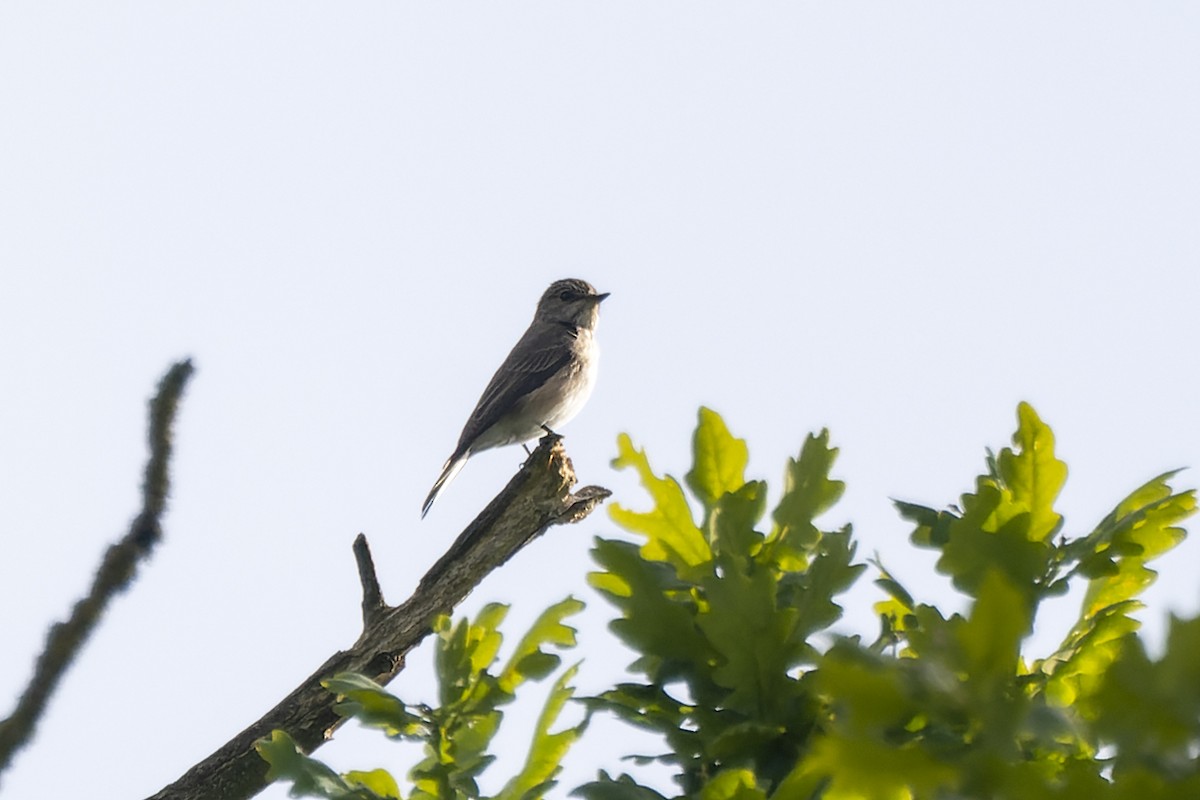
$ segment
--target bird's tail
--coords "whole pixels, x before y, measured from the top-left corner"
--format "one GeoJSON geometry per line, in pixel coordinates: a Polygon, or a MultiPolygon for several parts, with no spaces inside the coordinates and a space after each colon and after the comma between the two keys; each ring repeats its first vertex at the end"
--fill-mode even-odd
{"type": "Polygon", "coordinates": [[[442,490],[458,473],[463,468],[470,455],[470,451],[453,455],[444,465],[440,475],[433,486],[422,506],[421,517],[424,518],[442,490]]]}

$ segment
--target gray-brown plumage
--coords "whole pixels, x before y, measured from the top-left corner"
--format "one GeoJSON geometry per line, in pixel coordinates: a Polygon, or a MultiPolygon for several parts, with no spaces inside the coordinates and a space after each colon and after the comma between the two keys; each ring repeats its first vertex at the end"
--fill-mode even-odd
{"type": "Polygon", "coordinates": [[[554,282],[543,294],[537,305],[533,321],[492,378],[462,430],[458,443],[422,506],[422,518],[427,513],[441,491],[461,469],[471,455],[486,449],[527,441],[570,420],[582,407],[593,389],[597,368],[598,350],[594,337],[600,304],[609,293],[598,294],[587,281],[568,279],[554,282]]]}

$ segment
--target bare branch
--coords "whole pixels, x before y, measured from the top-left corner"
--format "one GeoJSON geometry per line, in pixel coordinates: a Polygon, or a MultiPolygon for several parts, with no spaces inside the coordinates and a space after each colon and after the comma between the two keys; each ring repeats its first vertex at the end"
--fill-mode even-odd
{"type": "Polygon", "coordinates": [[[351,649],[335,653],[307,679],[265,715],[154,796],[150,800],[237,800],[251,797],[266,787],[266,764],[254,750],[254,743],[277,729],[286,731],[306,753],[321,745],[343,721],[333,710],[334,698],[320,684],[341,671],[356,671],[386,685],[403,667],[405,657],[431,630],[432,621],[440,614],[448,614],[486,576],[550,526],[582,520],[611,493],[601,487],[587,487],[572,495],[575,473],[557,435],[547,435],[512,480],[454,542],[448,551],[426,574],[411,597],[399,606],[387,607],[377,594],[378,584],[363,537],[356,541],[355,553],[363,589],[364,631],[351,649]]]}
{"type": "Polygon", "coordinates": [[[49,630],[45,649],[37,659],[33,675],[11,715],[0,723],[0,773],[10,765],[16,752],[28,742],[54,690],[81,647],[93,631],[111,599],[133,581],[138,562],[147,557],[161,537],[161,520],[169,488],[168,466],[172,449],[171,442],[172,427],[180,399],[193,370],[190,359],[172,365],[159,384],[157,394],[150,403],[148,436],[150,451],[143,483],[143,507],[122,539],[108,548],[97,571],[88,595],[76,603],[69,618],[52,626],[49,630]]]}
{"type": "Polygon", "coordinates": [[[362,591],[362,608],[364,632],[370,628],[387,608],[383,598],[370,549],[364,534],[359,533],[354,542],[353,549],[356,560],[362,591]]]}

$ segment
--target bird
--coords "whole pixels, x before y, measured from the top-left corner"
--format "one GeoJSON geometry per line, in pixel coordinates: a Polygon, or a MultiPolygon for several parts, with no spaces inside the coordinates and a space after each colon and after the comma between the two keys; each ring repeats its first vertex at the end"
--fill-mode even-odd
{"type": "Polygon", "coordinates": [[[486,387],[464,426],[457,444],[421,507],[421,518],[425,517],[441,491],[460,471],[471,456],[484,450],[527,441],[554,430],[574,417],[587,401],[595,384],[599,352],[595,337],[600,305],[611,293],[598,293],[592,285],[580,278],[554,281],[540,297],[531,324],[505,359],[486,387]]]}

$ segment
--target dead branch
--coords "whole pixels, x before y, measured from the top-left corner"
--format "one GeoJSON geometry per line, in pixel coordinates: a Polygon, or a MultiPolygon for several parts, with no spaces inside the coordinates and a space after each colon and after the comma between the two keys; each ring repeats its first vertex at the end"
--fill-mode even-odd
{"type": "Polygon", "coordinates": [[[550,526],[580,521],[610,494],[608,490],[592,486],[570,493],[577,478],[557,435],[547,435],[502,492],[478,516],[425,575],[410,599],[395,607],[385,605],[365,538],[360,534],[353,545],[362,589],[363,631],[351,649],[335,653],[275,707],[173,783],[152,796],[151,800],[234,800],[251,797],[266,787],[267,766],[254,749],[255,742],[277,729],[286,731],[306,753],[314,751],[344,720],[333,711],[334,697],[321,686],[322,681],[342,671],[356,671],[386,685],[403,667],[406,655],[431,631],[431,623],[439,614],[448,614],[486,576],[550,526]]]}
{"type": "Polygon", "coordinates": [[[96,573],[87,596],[77,602],[67,620],[53,625],[48,632],[46,646],[36,662],[34,672],[11,715],[0,723],[0,773],[9,766],[16,752],[29,741],[52,693],[84,643],[94,631],[101,616],[114,596],[129,586],[135,576],[138,563],[147,557],[162,536],[161,518],[164,511],[169,488],[168,466],[171,453],[172,426],[181,396],[193,369],[190,359],[174,364],[159,383],[157,394],[149,404],[149,440],[150,452],[143,483],[143,507],[124,536],[108,548],[96,573]]]}

